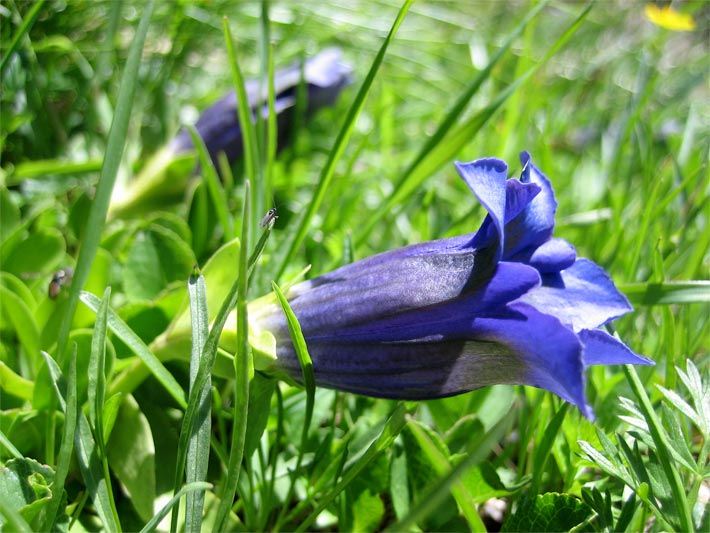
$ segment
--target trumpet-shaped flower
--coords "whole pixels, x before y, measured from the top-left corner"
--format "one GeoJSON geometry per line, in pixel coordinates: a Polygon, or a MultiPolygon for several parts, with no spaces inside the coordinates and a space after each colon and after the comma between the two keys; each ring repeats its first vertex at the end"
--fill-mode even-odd
{"type": "MultiPolygon", "coordinates": [[[[502,160],[490,158],[455,164],[459,174],[488,213],[477,233],[417,244],[370,257],[292,287],[287,296],[301,326],[313,363],[317,385],[377,397],[405,399],[428,399],[454,395],[492,384],[523,384],[543,388],[576,405],[586,417],[594,417],[585,397],[585,368],[594,364],[653,364],[599,327],[633,309],[602,268],[589,260],[577,257],[574,248],[566,241],[552,237],[557,204],[549,181],[533,164],[527,153],[521,155],[523,170],[519,179],[507,179],[507,166],[502,160]]],[[[249,310],[254,329],[271,332],[275,339],[275,366],[295,379],[300,378],[300,370],[282,310],[277,305],[260,303],[249,310]]]]}

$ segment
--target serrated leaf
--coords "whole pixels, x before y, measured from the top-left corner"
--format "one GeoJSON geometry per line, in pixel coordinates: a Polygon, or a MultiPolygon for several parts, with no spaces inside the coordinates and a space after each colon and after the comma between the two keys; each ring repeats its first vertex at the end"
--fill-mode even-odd
{"type": "Polygon", "coordinates": [[[570,494],[547,493],[543,495],[538,495],[533,498],[524,499],[519,505],[515,512],[509,516],[503,524],[502,531],[521,531],[552,532],[567,531],[583,523],[591,517],[593,511],[588,505],[570,494]]]}
{"type": "Polygon", "coordinates": [[[36,530],[39,526],[37,522],[43,509],[47,508],[52,496],[51,486],[54,480],[55,473],[50,467],[39,463],[33,459],[22,458],[8,460],[4,465],[0,465],[0,498],[12,509],[18,512],[26,522],[36,530]]]}

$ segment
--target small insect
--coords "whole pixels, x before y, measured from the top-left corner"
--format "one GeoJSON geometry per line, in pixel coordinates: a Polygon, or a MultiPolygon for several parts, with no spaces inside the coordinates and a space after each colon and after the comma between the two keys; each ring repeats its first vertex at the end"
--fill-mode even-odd
{"type": "Polygon", "coordinates": [[[259,224],[261,228],[266,229],[272,229],[275,222],[278,218],[277,212],[276,208],[270,208],[261,220],[259,224]]]}
{"type": "Polygon", "coordinates": [[[65,267],[54,273],[50,282],[48,289],[48,295],[50,299],[55,300],[61,292],[62,288],[70,284],[73,276],[74,270],[70,267],[65,267]]]}

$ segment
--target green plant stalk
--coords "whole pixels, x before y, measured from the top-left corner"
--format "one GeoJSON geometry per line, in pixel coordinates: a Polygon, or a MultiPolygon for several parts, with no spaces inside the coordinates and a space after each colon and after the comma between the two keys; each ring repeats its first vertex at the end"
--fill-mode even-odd
{"type": "Polygon", "coordinates": [[[143,49],[153,9],[153,0],[149,0],[145,6],[143,14],[130,47],[118,94],[116,109],[109,132],[105,156],[96,191],[87,220],[84,238],[81,244],[65,312],[59,330],[57,345],[57,358],[61,369],[64,359],[64,354],[72,322],[78,302],[79,295],[85,284],[98,247],[105,222],[109,204],[125,145],[129,121],[138,79],[138,73],[143,49]]]}
{"type": "Polygon", "coordinates": [[[214,205],[216,213],[224,232],[225,242],[234,239],[234,225],[229,210],[225,191],[220,181],[216,170],[205,145],[204,141],[193,125],[189,125],[188,130],[199,157],[201,173],[210,196],[214,205]]]}
{"type": "Polygon", "coordinates": [[[250,230],[250,185],[248,179],[245,183],[244,209],[243,214],[241,241],[238,270],[239,276],[237,295],[237,349],[234,359],[235,383],[235,401],[233,413],[233,424],[230,454],[226,480],[214,524],[217,531],[223,530],[236,492],[245,447],[249,398],[250,374],[253,365],[248,337],[247,293],[248,289],[248,246],[250,230]]]}
{"type": "Polygon", "coordinates": [[[34,24],[38,16],[40,11],[46,0],[38,0],[32,7],[16,31],[3,57],[0,61],[0,77],[4,76],[5,71],[9,64],[10,60],[16,51],[22,38],[26,35],[34,24]]]}
{"type": "Polygon", "coordinates": [[[679,473],[672,463],[669,451],[670,446],[666,438],[665,433],[634,367],[630,365],[624,365],[624,372],[628,382],[639,402],[639,407],[648,425],[649,430],[657,449],[657,454],[662,467],[668,479],[680,520],[680,530],[692,533],[695,530],[690,509],[679,473]]]}
{"type": "Polygon", "coordinates": [[[365,101],[386,53],[389,45],[394,38],[410,7],[414,0],[405,0],[400,9],[390,31],[378,52],[366,77],[356,96],[354,101],[348,112],[320,175],[317,185],[307,209],[298,226],[277,271],[275,278],[278,281],[288,266],[294,254],[304,241],[312,220],[320,207],[334,175],[337,163],[341,159],[350,138],[354,130],[355,124],[364,106],[365,101]]]}
{"type": "MultiPolygon", "coordinates": [[[[195,433],[189,441],[187,454],[188,460],[186,467],[186,483],[205,481],[209,463],[211,423],[211,404],[210,399],[211,379],[207,379],[202,391],[200,411],[198,421],[199,425],[195,429],[195,433]]],[[[194,387],[194,381],[199,369],[200,356],[209,332],[209,326],[205,280],[196,267],[188,282],[192,328],[192,335],[190,369],[190,384],[194,387]]],[[[201,529],[204,503],[204,494],[200,492],[192,492],[186,496],[185,509],[185,531],[198,533],[201,529]]]]}
{"type": "Polygon", "coordinates": [[[92,338],[91,353],[89,367],[90,378],[88,391],[89,413],[89,419],[97,450],[100,458],[105,486],[116,530],[120,530],[120,523],[112,489],[108,460],[104,439],[104,430],[103,413],[105,398],[105,350],[107,323],[111,292],[110,286],[105,291],[96,315],[96,321],[92,338]],[[91,380],[91,376],[95,376],[95,381],[91,380]]]}
{"type": "Polygon", "coordinates": [[[212,488],[212,484],[205,482],[193,482],[185,485],[171,498],[149,522],[140,530],[140,533],[147,533],[156,531],[158,525],[162,520],[180,500],[183,496],[191,494],[198,490],[203,492],[212,488]]]}
{"type": "MultiPolygon", "coordinates": [[[[51,530],[59,507],[64,490],[64,486],[69,469],[73,450],[74,438],[77,422],[78,405],[77,399],[76,345],[69,363],[69,368],[66,386],[65,412],[64,429],[57,462],[54,481],[52,487],[52,494],[50,502],[47,506],[41,530],[51,530]]],[[[58,387],[55,392],[59,394],[58,387]]]]}
{"type": "Polygon", "coordinates": [[[229,60],[232,79],[237,98],[237,111],[242,134],[243,150],[245,165],[246,179],[254,184],[250,191],[250,197],[252,213],[250,217],[250,230],[249,237],[251,242],[255,241],[257,225],[255,217],[259,217],[263,209],[262,202],[263,198],[258,195],[263,188],[263,181],[261,163],[258,153],[258,144],[256,132],[251,110],[247,96],[244,78],[237,58],[232,35],[229,25],[228,19],[223,17],[223,32],[229,60]]]}

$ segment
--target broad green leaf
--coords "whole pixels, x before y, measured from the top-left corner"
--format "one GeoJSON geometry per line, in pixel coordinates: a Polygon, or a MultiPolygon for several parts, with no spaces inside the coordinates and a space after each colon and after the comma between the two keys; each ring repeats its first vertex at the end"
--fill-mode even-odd
{"type": "Polygon", "coordinates": [[[18,512],[23,519],[35,530],[39,529],[40,513],[47,508],[52,496],[52,485],[55,475],[53,469],[46,465],[42,465],[33,459],[25,458],[12,459],[0,466],[0,499],[11,509],[18,512]]]}
{"type": "Polygon", "coordinates": [[[4,285],[0,285],[0,301],[2,301],[2,305],[0,305],[0,318],[4,324],[10,324],[14,330],[29,360],[36,369],[40,357],[39,340],[39,331],[30,310],[24,301],[18,296],[4,285]]]}
{"type": "Polygon", "coordinates": [[[127,260],[123,270],[123,284],[126,295],[129,299],[153,299],[172,282],[186,279],[195,263],[195,259],[188,244],[182,240],[173,231],[154,224],[147,228],[138,231],[128,252],[127,260]]]}
{"type": "Polygon", "coordinates": [[[2,269],[20,277],[29,275],[50,274],[58,268],[65,255],[65,241],[60,231],[50,228],[43,228],[29,234],[26,239],[19,243],[7,253],[2,262],[2,269]]]}
{"type": "Polygon", "coordinates": [[[4,186],[0,186],[0,245],[5,241],[5,236],[11,233],[20,222],[20,209],[13,200],[8,190],[4,186]]]}
{"type": "Polygon", "coordinates": [[[12,395],[27,401],[31,401],[34,393],[34,382],[24,378],[18,374],[8,366],[4,362],[0,361],[0,388],[4,393],[12,395]]]}
{"type": "Polygon", "coordinates": [[[517,508],[506,520],[503,525],[502,531],[524,531],[551,532],[568,531],[583,523],[591,517],[592,509],[586,504],[570,494],[547,493],[542,495],[526,498],[520,501],[517,508]]]}
{"type": "Polygon", "coordinates": [[[263,434],[266,429],[271,411],[271,400],[277,384],[276,380],[260,373],[255,373],[250,385],[250,396],[249,403],[250,407],[248,415],[246,440],[245,445],[245,457],[249,458],[258,447],[263,434]]]}
{"type": "Polygon", "coordinates": [[[149,520],[154,514],[153,506],[156,495],[155,484],[155,448],[150,427],[138,404],[131,395],[126,395],[120,407],[110,439],[107,445],[107,453],[110,467],[123,486],[139,516],[144,520],[149,520]]]}

